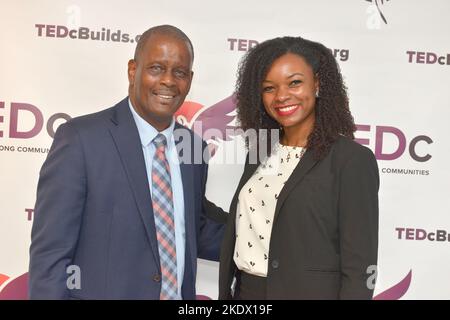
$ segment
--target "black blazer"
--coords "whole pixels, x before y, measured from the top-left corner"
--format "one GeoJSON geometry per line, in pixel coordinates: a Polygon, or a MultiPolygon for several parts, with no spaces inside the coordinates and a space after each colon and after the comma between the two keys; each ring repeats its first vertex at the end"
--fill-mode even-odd
{"type": "MultiPolygon", "coordinates": [[[[373,287],[366,285],[371,274],[367,272],[367,267],[377,264],[378,230],[378,202],[379,174],[376,159],[369,149],[345,137],[340,137],[333,145],[326,157],[319,161],[314,160],[312,152],[307,151],[281,191],[277,202],[270,242],[266,294],[267,299],[372,299],[373,287]]],[[[245,168],[232,202],[221,250],[219,277],[219,299],[231,299],[231,283],[237,269],[233,260],[233,255],[235,244],[235,224],[238,196],[242,188],[256,170],[259,164],[248,164],[248,156],[245,168]]]]}

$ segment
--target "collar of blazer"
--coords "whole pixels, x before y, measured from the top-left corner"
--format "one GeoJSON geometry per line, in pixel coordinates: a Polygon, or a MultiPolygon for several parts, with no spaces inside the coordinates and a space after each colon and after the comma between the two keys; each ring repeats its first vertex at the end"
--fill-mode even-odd
{"type": "Polygon", "coordinates": [[[290,193],[296,185],[300,183],[307,173],[315,166],[318,161],[313,157],[313,151],[307,150],[298,164],[288,179],[286,183],[282,189],[279,195],[276,206],[275,211],[273,222],[275,225],[277,217],[284,202],[290,193]]]}
{"type": "MultiPolygon", "coordinates": [[[[313,151],[307,150],[298,164],[288,179],[281,191],[278,198],[275,210],[274,219],[273,223],[276,223],[277,217],[284,202],[290,193],[297,184],[300,183],[307,173],[316,165],[318,161],[313,157],[313,151]]],[[[239,183],[235,197],[233,201],[234,210],[230,210],[236,215],[237,201],[241,190],[257,169],[261,162],[259,161],[256,163],[249,163],[249,159],[247,158],[245,169],[241,179],[239,183]]]]}

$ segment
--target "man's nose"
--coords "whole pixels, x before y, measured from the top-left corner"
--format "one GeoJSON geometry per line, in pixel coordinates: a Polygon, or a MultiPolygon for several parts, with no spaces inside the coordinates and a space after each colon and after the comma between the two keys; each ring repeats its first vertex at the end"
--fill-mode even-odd
{"type": "Polygon", "coordinates": [[[174,85],[175,84],[174,77],[172,74],[173,73],[169,70],[168,70],[162,74],[160,79],[160,83],[164,85],[169,87],[174,85]]]}

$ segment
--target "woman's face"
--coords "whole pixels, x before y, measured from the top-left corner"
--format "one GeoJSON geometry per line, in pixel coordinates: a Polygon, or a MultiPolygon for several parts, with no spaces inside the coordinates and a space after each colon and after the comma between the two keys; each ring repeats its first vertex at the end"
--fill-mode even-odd
{"type": "Polygon", "coordinates": [[[298,55],[291,53],[287,53],[274,61],[262,83],[262,99],[266,112],[284,128],[294,129],[296,126],[300,129],[313,128],[315,116],[315,112],[316,92],[319,86],[318,80],[309,64],[307,64],[304,58],[298,55]]]}

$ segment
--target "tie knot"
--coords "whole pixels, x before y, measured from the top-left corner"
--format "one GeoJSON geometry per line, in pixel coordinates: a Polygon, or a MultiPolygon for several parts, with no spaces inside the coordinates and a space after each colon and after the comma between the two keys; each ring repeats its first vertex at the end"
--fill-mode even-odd
{"type": "Polygon", "coordinates": [[[163,134],[158,134],[152,141],[156,148],[165,147],[167,143],[166,138],[163,134]]]}

